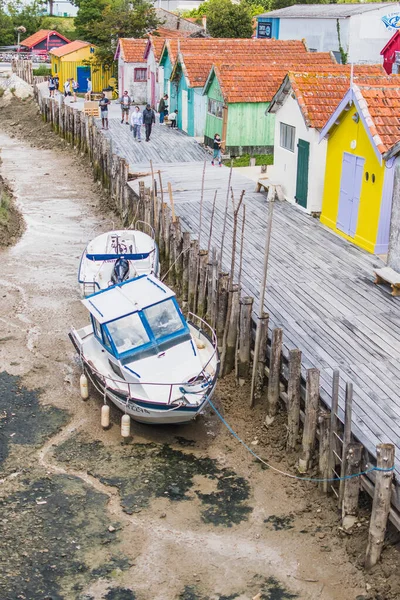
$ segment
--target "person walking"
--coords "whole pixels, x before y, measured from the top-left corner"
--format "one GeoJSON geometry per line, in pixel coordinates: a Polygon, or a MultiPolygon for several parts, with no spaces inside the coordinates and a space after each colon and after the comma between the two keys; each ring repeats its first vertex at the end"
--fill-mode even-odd
{"type": "Polygon", "coordinates": [[[58,75],[55,75],[53,79],[54,79],[55,89],[58,93],[59,87],[59,79],[58,75]]]}
{"type": "Polygon", "coordinates": [[[142,114],[140,111],[140,107],[136,106],[132,114],[131,119],[131,126],[133,130],[133,137],[139,141],[137,142],[141,142],[141,127],[143,123],[143,119],[142,114]]]}
{"type": "Polygon", "coordinates": [[[76,103],[77,101],[77,91],[79,86],[76,80],[74,79],[72,79],[72,85],[73,99],[74,100],[70,101],[76,103]]]}
{"type": "Polygon", "coordinates": [[[49,97],[54,97],[55,88],[55,84],[54,79],[51,75],[49,78],[48,76],[48,81],[49,97]]]}
{"type": "Polygon", "coordinates": [[[87,101],[91,101],[92,85],[91,79],[89,78],[87,78],[87,91],[85,95],[85,100],[87,101]]]}
{"type": "Polygon", "coordinates": [[[66,97],[71,96],[71,88],[70,79],[67,79],[64,84],[64,96],[66,97]]]}
{"type": "Polygon", "coordinates": [[[166,115],[168,111],[168,103],[167,105],[168,100],[168,96],[166,93],[162,99],[161,97],[158,108],[160,124],[164,124],[164,120],[166,115]]]}
{"type": "Polygon", "coordinates": [[[121,124],[123,124],[125,119],[125,124],[129,126],[129,115],[131,104],[132,103],[131,98],[128,93],[128,91],[124,91],[123,95],[120,99],[119,101],[121,105],[121,112],[122,110],[121,119],[121,124]]]}
{"type": "Polygon", "coordinates": [[[103,92],[100,100],[99,103],[101,113],[102,125],[102,129],[108,130],[109,129],[108,120],[108,107],[111,102],[110,101],[106,96],[103,92]]]}
{"type": "Polygon", "coordinates": [[[211,162],[211,163],[214,167],[214,162],[217,158],[220,168],[222,166],[221,155],[221,146],[223,142],[220,137],[220,136],[217,132],[214,137],[213,144],[213,158],[211,162]]]}
{"type": "Polygon", "coordinates": [[[152,128],[152,124],[155,123],[155,115],[154,111],[151,107],[150,104],[147,104],[146,107],[143,112],[143,123],[145,126],[146,138],[146,142],[149,142],[152,128]]]}

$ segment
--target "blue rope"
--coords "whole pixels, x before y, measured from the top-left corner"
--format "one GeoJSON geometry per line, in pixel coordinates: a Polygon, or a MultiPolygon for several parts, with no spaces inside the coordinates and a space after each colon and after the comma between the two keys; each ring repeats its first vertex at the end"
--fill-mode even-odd
{"type": "Polygon", "coordinates": [[[328,478],[326,479],[320,478],[302,477],[285,472],[278,469],[267,463],[260,457],[245,443],[225,420],[210,400],[209,401],[210,406],[221,421],[235,438],[258,460],[271,469],[276,472],[293,479],[318,483],[323,482],[332,482],[355,478],[372,472],[373,471],[388,472],[394,470],[394,466],[389,468],[381,468],[374,466],[364,471],[351,475],[340,477],[328,478]]]}

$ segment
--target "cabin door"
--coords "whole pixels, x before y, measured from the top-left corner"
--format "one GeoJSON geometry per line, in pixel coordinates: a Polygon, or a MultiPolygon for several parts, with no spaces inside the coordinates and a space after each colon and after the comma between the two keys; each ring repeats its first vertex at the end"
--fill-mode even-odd
{"type": "Polygon", "coordinates": [[[78,66],[77,69],[77,82],[79,87],[78,88],[79,92],[87,93],[87,79],[92,77],[91,76],[91,68],[88,66],[78,66]]]}
{"type": "Polygon", "coordinates": [[[152,71],[150,75],[151,79],[151,106],[154,107],[156,106],[156,80],[155,73],[152,71]]]}
{"type": "Polygon", "coordinates": [[[350,237],[354,237],[356,231],[363,172],[365,159],[348,153],[343,153],[339,203],[337,221],[337,228],[350,237]]]}
{"type": "Polygon", "coordinates": [[[182,130],[186,132],[188,131],[188,94],[187,90],[182,90],[181,95],[182,93],[182,130]]]}
{"type": "Polygon", "coordinates": [[[305,208],[307,207],[308,185],[309,163],[309,153],[310,143],[299,138],[297,146],[298,151],[297,162],[297,168],[296,191],[295,197],[296,203],[305,208]]]}

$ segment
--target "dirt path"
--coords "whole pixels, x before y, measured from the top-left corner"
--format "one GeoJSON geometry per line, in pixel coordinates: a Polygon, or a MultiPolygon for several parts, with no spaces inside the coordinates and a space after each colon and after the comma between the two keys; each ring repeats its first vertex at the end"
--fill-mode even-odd
{"type": "MultiPolygon", "coordinates": [[[[81,251],[92,233],[106,230],[112,219],[100,211],[97,190],[86,167],[68,150],[32,148],[0,132],[1,162],[0,173],[9,180],[26,223],[26,230],[18,244],[0,251],[0,508],[0,599],[103,600],[195,600],[262,599],[356,600],[368,597],[362,572],[350,563],[338,534],[336,517],[324,500],[318,506],[313,488],[277,478],[271,471],[261,469],[229,435],[210,411],[190,426],[166,428],[133,424],[133,443],[121,444],[118,411],[112,411],[113,427],[105,433],[100,426],[100,399],[93,395],[86,404],[79,399],[79,366],[66,335],[71,323],[84,324],[87,317],[79,301],[76,273],[81,251]]],[[[217,402],[225,407],[227,417],[249,443],[254,439],[255,427],[239,407],[246,402],[247,389],[237,391],[229,380],[220,385],[217,402]]],[[[273,449],[262,448],[264,458],[276,457],[273,449]]]]}

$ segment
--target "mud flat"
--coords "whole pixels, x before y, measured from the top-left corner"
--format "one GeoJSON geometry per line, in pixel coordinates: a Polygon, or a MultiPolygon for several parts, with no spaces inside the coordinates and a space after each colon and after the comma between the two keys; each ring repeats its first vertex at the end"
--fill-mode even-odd
{"type": "MultiPolygon", "coordinates": [[[[67,337],[68,326],[85,324],[86,316],[79,299],[75,276],[81,252],[89,237],[106,230],[116,217],[106,212],[85,160],[62,143],[39,119],[34,103],[27,101],[22,110],[0,114],[1,175],[8,178],[27,227],[17,244],[0,250],[0,599],[38,600],[206,600],[253,599],[389,600],[399,597],[397,552],[393,544],[385,551],[382,565],[366,578],[361,567],[367,524],[364,520],[351,538],[341,536],[334,501],[322,497],[312,484],[299,483],[279,477],[255,461],[226,430],[210,409],[191,425],[171,427],[132,426],[133,438],[129,444],[122,444],[119,432],[120,412],[112,410],[112,428],[104,433],[100,426],[101,399],[93,393],[87,402],[80,401],[78,383],[80,368],[67,337]]],[[[291,468],[279,431],[261,429],[262,407],[248,414],[248,388],[237,389],[231,377],[219,383],[216,402],[234,428],[266,460],[284,469],[291,468]]]]}

